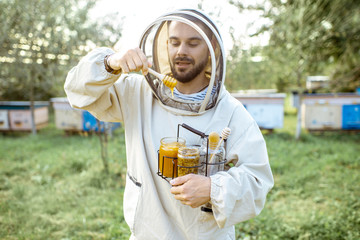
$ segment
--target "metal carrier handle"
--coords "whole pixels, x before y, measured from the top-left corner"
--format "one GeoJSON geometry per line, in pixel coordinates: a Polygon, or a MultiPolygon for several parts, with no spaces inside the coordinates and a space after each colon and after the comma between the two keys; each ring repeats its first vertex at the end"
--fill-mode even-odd
{"type": "Polygon", "coordinates": [[[204,133],[196,129],[195,129],[184,123],[182,124],[178,124],[177,138],[178,136],[179,138],[179,134],[180,126],[181,126],[186,129],[198,135],[202,138],[204,138],[208,136],[204,133]]]}

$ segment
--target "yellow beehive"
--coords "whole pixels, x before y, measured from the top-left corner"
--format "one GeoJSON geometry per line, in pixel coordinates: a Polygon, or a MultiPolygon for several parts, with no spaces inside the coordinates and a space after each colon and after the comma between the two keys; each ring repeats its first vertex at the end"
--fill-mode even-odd
{"type": "Polygon", "coordinates": [[[342,106],[340,105],[316,104],[318,105],[303,105],[302,112],[302,127],[310,130],[341,129],[342,127],[342,106]]]}
{"type": "MultiPolygon", "coordinates": [[[[13,110],[9,110],[10,128],[12,130],[16,130],[14,131],[21,130],[27,131],[31,130],[32,126],[32,122],[31,113],[30,109],[25,109],[17,110],[19,109],[15,109],[13,110]]],[[[35,126],[37,130],[38,129],[45,127],[48,123],[48,107],[36,107],[34,111],[35,126]]]]}

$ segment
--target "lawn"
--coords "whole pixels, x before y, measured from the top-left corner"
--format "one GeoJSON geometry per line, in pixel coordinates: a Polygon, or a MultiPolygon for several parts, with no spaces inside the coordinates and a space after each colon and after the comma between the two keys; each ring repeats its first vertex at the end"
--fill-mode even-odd
{"type": "MultiPolygon", "coordinates": [[[[68,135],[51,124],[36,135],[20,133],[0,135],[0,239],[129,239],[129,230],[123,218],[122,201],[126,168],[124,138],[123,129],[117,129],[108,143],[110,173],[105,174],[100,154],[100,145],[97,136],[68,135]]],[[[269,194],[265,208],[260,215],[252,220],[236,225],[236,234],[238,239],[360,239],[360,133],[347,133],[327,132],[319,134],[310,134],[304,131],[298,141],[294,139],[296,119],[295,114],[287,114],[285,118],[284,128],[276,130],[271,134],[264,132],[276,185],[269,194]]]]}

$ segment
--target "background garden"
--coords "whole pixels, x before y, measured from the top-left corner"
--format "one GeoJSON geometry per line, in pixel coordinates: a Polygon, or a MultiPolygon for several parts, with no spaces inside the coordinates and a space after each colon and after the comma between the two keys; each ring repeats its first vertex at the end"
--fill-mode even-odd
{"type": "MultiPolygon", "coordinates": [[[[236,225],[236,239],[360,239],[360,135],[358,131],[323,131],[312,134],[303,129],[299,138],[295,138],[297,122],[296,111],[289,102],[291,91],[306,91],[306,76],[317,75],[329,76],[330,82],[327,88],[320,89],[324,93],[353,92],[360,85],[360,6],[357,0],[290,1],[266,0],[247,5],[242,1],[229,1],[241,16],[256,11],[260,20],[267,20],[248,38],[269,34],[268,44],[247,46],[233,35],[233,48],[229,51],[226,84],[228,89],[234,92],[245,89],[273,89],[286,95],[284,127],[270,133],[264,132],[276,185],[268,195],[266,207],[258,217],[236,225]]],[[[128,239],[130,232],[123,218],[122,205],[126,168],[126,159],[123,128],[116,129],[108,140],[108,172],[104,167],[99,138],[96,134],[84,135],[70,135],[55,127],[53,109],[51,109],[49,125],[35,134],[24,132],[0,132],[0,239],[128,239]]],[[[0,6],[0,101],[47,101],[53,97],[64,96],[63,85],[67,72],[90,50],[99,46],[113,46],[122,36],[122,22],[114,23],[110,20],[122,13],[108,14],[95,21],[89,15],[99,1],[47,0],[2,0],[0,6]]],[[[221,15],[221,11],[205,1],[198,1],[198,7],[207,11],[214,17],[221,15]]]]}
{"type": "MultiPolygon", "coordinates": [[[[116,129],[108,143],[109,172],[105,173],[101,157],[99,139],[95,134],[90,136],[68,135],[51,124],[46,128],[41,130],[36,136],[22,133],[0,135],[0,239],[128,239],[130,232],[123,218],[122,205],[126,167],[123,129],[116,129]]],[[[300,140],[295,140],[296,115],[289,113],[285,117],[284,127],[271,134],[264,132],[275,182],[275,186],[268,195],[266,206],[262,213],[255,219],[236,225],[237,239],[337,239],[360,239],[360,143],[360,134],[328,132],[317,134],[302,133],[300,140]]]]}

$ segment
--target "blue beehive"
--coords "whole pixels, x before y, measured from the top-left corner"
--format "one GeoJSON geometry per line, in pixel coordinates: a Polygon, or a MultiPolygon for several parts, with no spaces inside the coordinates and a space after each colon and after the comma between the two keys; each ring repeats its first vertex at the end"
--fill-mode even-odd
{"type": "MultiPolygon", "coordinates": [[[[83,130],[86,131],[98,131],[98,126],[96,118],[91,114],[87,111],[83,111],[83,130]]],[[[100,121],[101,131],[103,131],[104,127],[104,123],[100,121]]]]}
{"type": "MultiPolygon", "coordinates": [[[[87,111],[83,111],[83,130],[86,131],[97,131],[99,130],[97,122],[97,120],[92,114],[87,111]]],[[[101,121],[100,122],[100,129],[102,133],[106,127],[107,123],[111,125],[111,130],[113,130],[120,127],[122,125],[119,123],[108,123],[101,121]]]]}
{"type": "Polygon", "coordinates": [[[342,128],[345,129],[360,129],[360,105],[358,104],[354,105],[343,105],[342,114],[342,128]]]}

